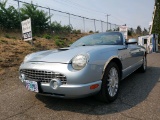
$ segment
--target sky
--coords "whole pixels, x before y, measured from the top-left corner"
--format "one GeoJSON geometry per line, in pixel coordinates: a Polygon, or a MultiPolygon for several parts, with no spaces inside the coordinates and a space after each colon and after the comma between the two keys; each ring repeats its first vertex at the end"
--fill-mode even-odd
{"type": "MultiPolygon", "coordinates": [[[[50,8],[62,11],[67,12],[78,15],[93,19],[101,20],[106,22],[107,20],[106,14],[107,16],[107,14],[111,15],[108,18],[108,22],[115,24],[120,25],[126,24],[128,27],[136,29],[138,27],[136,26],[141,26],[142,30],[144,28],[148,29],[149,28],[149,24],[152,20],[152,16],[154,8],[154,0],[32,0],[33,3],[42,6],[46,7],[50,7],[50,8]]],[[[67,14],[63,14],[57,13],[53,12],[55,13],[52,13],[54,17],[52,19],[54,20],[55,17],[56,20],[56,15],[60,20],[61,18],[60,22],[67,24],[69,22],[67,14]],[[65,22],[61,21],[66,21],[66,23],[65,22]]],[[[82,20],[75,18],[72,15],[71,20],[72,24],[83,24],[83,20],[82,20]],[[72,22],[73,21],[72,19],[77,19],[72,22]]],[[[10,4],[17,4],[12,0],[8,0],[10,4]]],[[[31,0],[20,0],[22,1],[29,2],[30,4],[31,0]]],[[[92,24],[90,22],[86,20],[86,27],[88,23],[92,24]]],[[[100,26],[100,22],[95,23],[99,25],[96,26],[100,26]]]]}

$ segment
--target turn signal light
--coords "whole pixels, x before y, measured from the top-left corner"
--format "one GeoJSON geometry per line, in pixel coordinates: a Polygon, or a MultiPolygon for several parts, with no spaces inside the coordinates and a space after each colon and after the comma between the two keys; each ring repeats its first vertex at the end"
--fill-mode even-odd
{"type": "Polygon", "coordinates": [[[95,84],[91,86],[90,87],[91,90],[94,89],[98,88],[99,84],[95,84]]]}

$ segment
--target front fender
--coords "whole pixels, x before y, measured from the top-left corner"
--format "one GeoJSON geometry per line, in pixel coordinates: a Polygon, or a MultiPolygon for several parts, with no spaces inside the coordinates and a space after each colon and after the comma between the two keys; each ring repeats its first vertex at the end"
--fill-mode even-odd
{"type": "Polygon", "coordinates": [[[101,68],[101,74],[102,72],[101,77],[102,78],[104,74],[104,72],[107,66],[112,60],[116,58],[117,59],[119,59],[117,50],[113,50],[115,51],[109,51],[103,52],[97,53],[99,52],[92,54],[94,53],[90,53],[90,57],[89,64],[99,65],[103,68],[101,68]]]}

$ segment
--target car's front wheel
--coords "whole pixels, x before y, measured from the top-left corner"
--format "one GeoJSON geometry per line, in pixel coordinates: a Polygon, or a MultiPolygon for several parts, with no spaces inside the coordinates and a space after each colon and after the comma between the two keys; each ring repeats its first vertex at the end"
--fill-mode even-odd
{"type": "Polygon", "coordinates": [[[110,63],[109,63],[106,69],[103,77],[102,82],[101,90],[98,95],[99,99],[103,101],[108,103],[112,102],[117,98],[119,90],[120,73],[119,69],[116,63],[112,62],[110,63]]]}

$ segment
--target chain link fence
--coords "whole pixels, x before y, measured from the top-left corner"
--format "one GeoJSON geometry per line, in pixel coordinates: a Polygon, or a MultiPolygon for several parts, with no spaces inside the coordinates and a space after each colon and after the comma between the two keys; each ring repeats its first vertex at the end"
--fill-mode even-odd
{"type": "MultiPolygon", "coordinates": [[[[53,8],[46,7],[31,3],[23,2],[25,1],[15,0],[8,0],[7,4],[10,6],[13,6],[19,10],[23,5],[24,4],[32,4],[37,7],[38,7],[39,10],[43,10],[44,12],[48,13],[48,16],[51,16],[49,20],[49,23],[55,22],[60,23],[62,26],[67,25],[65,26],[70,26],[72,29],[79,30],[82,32],[99,32],[112,31],[117,30],[117,29],[120,25],[115,24],[107,22],[101,20],[93,19],[82,16],[77,15],[65,12],[53,9],[53,8]]],[[[21,17],[19,13],[19,18],[21,22],[21,17]]]]}

